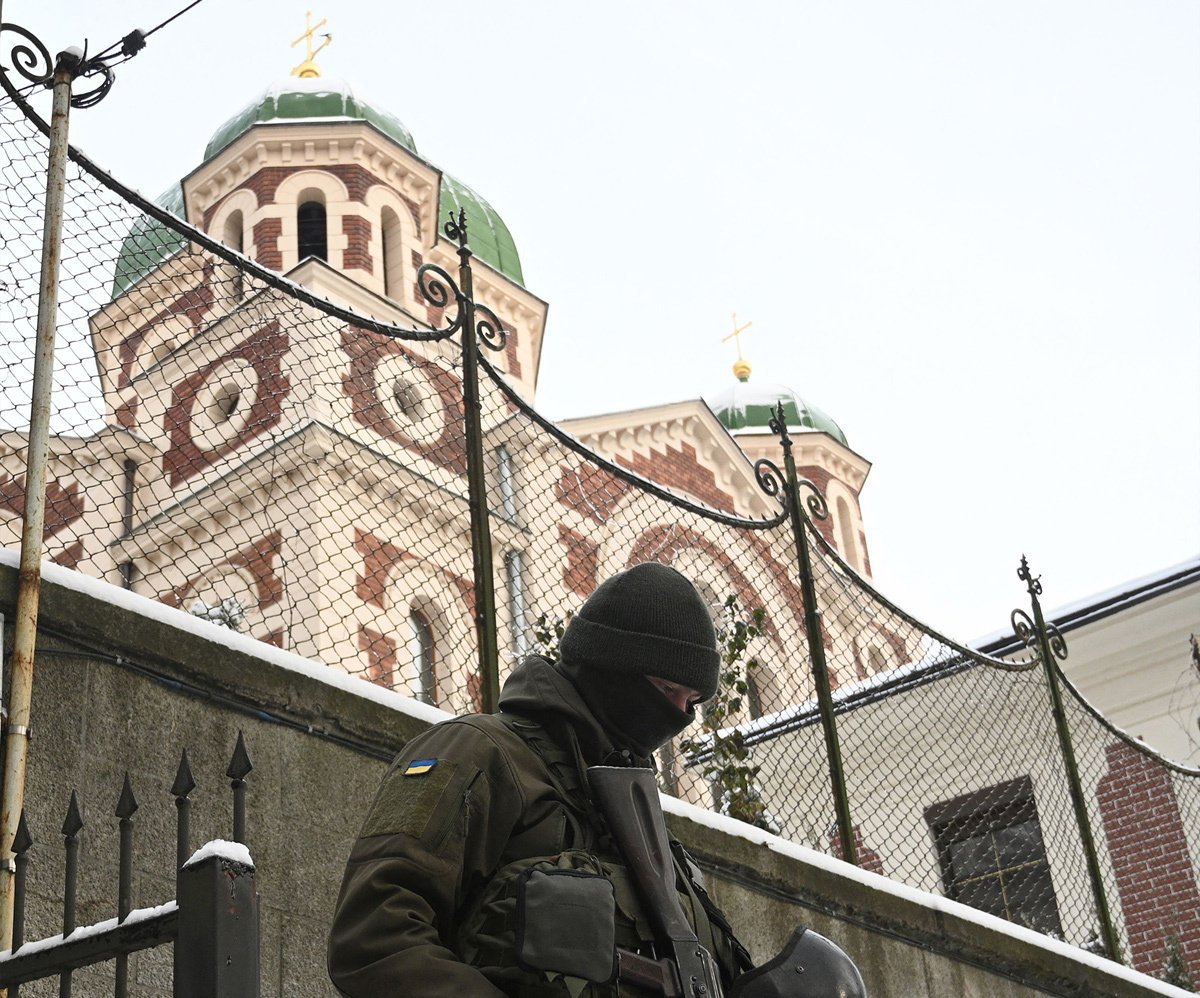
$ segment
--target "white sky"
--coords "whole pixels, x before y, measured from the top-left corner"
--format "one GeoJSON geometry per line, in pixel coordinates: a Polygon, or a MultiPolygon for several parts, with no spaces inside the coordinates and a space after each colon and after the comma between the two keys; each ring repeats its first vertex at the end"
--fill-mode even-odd
{"type": "MultiPolygon", "coordinates": [[[[1191,0],[1010,0],[1006,2],[641,2],[417,3],[312,0],[314,19],[326,16],[335,39],[319,63],[407,124],[421,153],[487,197],[513,230],[530,290],[551,303],[538,406],[555,419],[714,394],[731,380],[730,313],[754,322],[743,341],[757,381],[785,382],[840,422],[853,448],[874,463],[861,500],[878,587],[907,610],[960,640],[998,629],[1026,596],[1014,573],[1022,551],[1042,576],[1051,608],[1200,553],[1200,7],[1191,0]]],[[[123,180],[153,196],[195,167],[214,129],[300,60],[287,44],[303,31],[305,4],[207,0],[150,39],[101,106],[72,114],[72,139],[123,180]]],[[[53,51],[90,39],[92,52],[174,13],[186,0],[3,0],[3,18],[33,29],[53,51]]]]}

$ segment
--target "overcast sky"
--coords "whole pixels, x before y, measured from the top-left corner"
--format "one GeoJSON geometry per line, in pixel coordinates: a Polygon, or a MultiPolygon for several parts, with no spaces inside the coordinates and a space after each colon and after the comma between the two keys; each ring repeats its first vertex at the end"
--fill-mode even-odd
{"type": "MultiPolygon", "coordinates": [[[[1060,605],[1200,554],[1200,6],[1192,0],[945,2],[652,2],[432,3],[310,0],[335,37],[319,64],[406,123],[423,155],[487,197],[513,230],[530,290],[550,303],[538,407],[555,419],[712,395],[731,382],[730,313],[754,323],[742,342],[756,382],[783,382],[837,419],[855,450],[874,464],[861,498],[876,584],[904,608],[961,641],[1001,628],[1026,595],[1014,572],[1023,551],[1043,578],[1048,606],[1060,605]]],[[[305,4],[202,0],[123,67],[107,100],[72,116],[73,140],[120,178],[154,197],[197,165],[211,132],[299,61],[305,4]]],[[[152,28],[186,0],[3,0],[3,18],[33,29],[53,51],[88,40],[95,52],[137,27],[152,28]]]]}

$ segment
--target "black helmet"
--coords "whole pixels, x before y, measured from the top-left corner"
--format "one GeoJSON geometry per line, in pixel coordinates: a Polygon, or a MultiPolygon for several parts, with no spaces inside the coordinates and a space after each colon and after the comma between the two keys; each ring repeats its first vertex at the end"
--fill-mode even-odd
{"type": "Polygon", "coordinates": [[[730,998],[867,998],[866,988],[861,975],[850,957],[829,939],[811,930],[798,928],[778,956],[764,964],[738,977],[730,992],[730,998]]]}

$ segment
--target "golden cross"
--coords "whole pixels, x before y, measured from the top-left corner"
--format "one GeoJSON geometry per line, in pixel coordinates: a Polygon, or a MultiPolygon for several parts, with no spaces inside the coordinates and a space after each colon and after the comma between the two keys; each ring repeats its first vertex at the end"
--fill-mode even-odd
{"type": "Polygon", "coordinates": [[[315,56],[332,42],[332,35],[328,33],[323,34],[324,41],[314,49],[313,40],[316,31],[327,24],[327,19],[323,18],[315,25],[311,25],[311,11],[306,11],[306,31],[293,42],[290,47],[294,47],[304,40],[307,44],[307,55],[305,60],[291,70],[291,74],[304,78],[312,78],[319,77],[320,72],[314,61],[315,56]]]}
{"type": "Polygon", "coordinates": [[[740,343],[740,334],[747,329],[752,326],[752,322],[748,322],[738,328],[736,314],[737,313],[733,313],[732,318],[734,328],[732,333],[721,339],[722,343],[727,342],[733,338],[738,351],[738,360],[743,359],[740,343]]]}

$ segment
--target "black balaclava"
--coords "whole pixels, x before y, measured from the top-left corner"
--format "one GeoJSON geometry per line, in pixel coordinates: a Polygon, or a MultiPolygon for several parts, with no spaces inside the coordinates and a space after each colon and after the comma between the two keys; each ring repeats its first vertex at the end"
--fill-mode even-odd
{"type": "Polygon", "coordinates": [[[560,645],[562,671],[574,684],[598,721],[610,734],[619,748],[628,749],[643,759],[693,721],[695,709],[679,710],[645,678],[656,676],[697,690],[702,701],[716,693],[720,662],[713,625],[705,602],[692,584],[675,569],[654,562],[637,565],[608,579],[595,590],[568,626],[560,645]]]}

